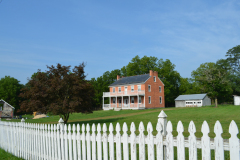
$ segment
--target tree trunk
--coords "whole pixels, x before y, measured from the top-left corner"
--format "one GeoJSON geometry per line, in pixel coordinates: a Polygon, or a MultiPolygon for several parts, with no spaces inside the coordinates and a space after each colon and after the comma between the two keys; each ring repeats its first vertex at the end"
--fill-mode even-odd
{"type": "Polygon", "coordinates": [[[215,106],[217,109],[218,106],[218,102],[216,97],[215,99],[215,106]]]}
{"type": "Polygon", "coordinates": [[[68,124],[67,123],[69,117],[69,113],[67,113],[63,115],[63,118],[64,124],[68,124]]]}

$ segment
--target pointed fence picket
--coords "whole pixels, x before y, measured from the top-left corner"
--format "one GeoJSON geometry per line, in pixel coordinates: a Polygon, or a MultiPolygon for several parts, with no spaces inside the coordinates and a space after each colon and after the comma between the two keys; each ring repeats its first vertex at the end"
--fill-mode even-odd
{"type": "MultiPolygon", "coordinates": [[[[135,132],[136,130],[135,125],[132,121],[131,126],[131,130],[130,128],[131,133],[130,137],[131,153],[131,160],[136,160],[137,153],[136,148],[136,137],[135,132]]],[[[129,158],[127,157],[129,152],[126,150],[124,151],[127,152],[124,158],[126,157],[127,160],[129,158]]],[[[127,144],[124,145],[128,147],[128,142],[127,144]]],[[[125,138],[128,140],[128,138],[126,137],[125,138]]],[[[126,125],[125,125],[126,127],[128,126],[126,125]]],[[[127,131],[127,129],[124,130],[127,131]]],[[[124,135],[126,136],[128,135],[124,135]]]]}
{"type": "Polygon", "coordinates": [[[143,122],[140,122],[139,127],[139,129],[138,129],[140,133],[139,134],[139,160],[145,160],[145,140],[144,129],[145,131],[144,127],[143,122]]]}
{"type": "Polygon", "coordinates": [[[208,124],[206,121],[204,121],[202,126],[201,131],[203,134],[202,138],[201,139],[202,156],[202,159],[207,160],[211,160],[211,156],[210,141],[210,137],[208,135],[210,131],[208,124]]]}
{"type": "Polygon", "coordinates": [[[189,159],[193,160],[197,160],[197,143],[196,145],[197,141],[195,136],[196,128],[192,120],[189,125],[188,131],[190,134],[188,138],[189,142],[189,159]]]}
{"type": "MultiPolygon", "coordinates": [[[[123,129],[122,141],[124,150],[123,148],[123,159],[125,160],[129,160],[129,152],[128,137],[128,133],[127,135],[128,128],[126,122],[124,122],[123,127],[122,131],[123,129]]],[[[134,139],[135,142],[135,138],[131,138],[134,139]]]]}
{"type": "Polygon", "coordinates": [[[184,139],[183,132],[184,130],[183,125],[181,121],[179,121],[177,125],[177,130],[178,134],[177,139],[177,154],[178,160],[185,160],[185,148],[184,139]]]}
{"type": "Polygon", "coordinates": [[[120,125],[118,122],[116,125],[116,160],[122,160],[121,144],[121,136],[120,132],[121,130],[120,125]]]}
{"type": "Polygon", "coordinates": [[[96,132],[95,125],[94,123],[92,126],[92,140],[91,138],[92,144],[92,160],[96,160],[97,156],[96,158],[96,135],[95,130],[96,132]]]}
{"type": "Polygon", "coordinates": [[[230,159],[240,160],[240,144],[237,135],[239,132],[237,125],[234,121],[231,122],[229,128],[229,132],[231,136],[228,140],[223,140],[221,135],[223,132],[222,127],[219,121],[215,123],[214,128],[215,138],[211,140],[208,135],[210,131],[208,123],[204,121],[201,128],[202,135],[201,139],[197,139],[195,135],[196,129],[194,122],[192,120],[188,127],[189,137],[187,138],[183,137],[184,128],[181,121],[178,122],[176,130],[178,133],[177,137],[173,137],[172,133],[173,131],[172,124],[169,120],[166,124],[166,114],[162,111],[158,118],[163,118],[159,120],[156,126],[157,133],[155,137],[152,133],[154,129],[151,122],[148,123],[146,129],[147,135],[144,134],[145,129],[143,124],[141,121],[138,127],[139,134],[135,135],[136,129],[135,125],[132,121],[130,128],[130,136],[128,133],[128,127],[126,123],[123,124],[121,133],[121,127],[119,123],[116,124],[115,131],[112,123],[110,123],[109,127],[104,123],[102,127],[99,123],[96,128],[95,123],[91,126],[88,124],[82,124],[81,131],[79,124],[68,125],[64,124],[60,119],[58,124],[50,125],[25,123],[25,121],[17,122],[8,122],[0,121],[0,147],[14,155],[25,159],[38,160],[109,160],[135,160],[139,159],[158,160],[174,160],[174,147],[178,148],[176,156],[178,160],[185,160],[185,149],[189,147],[189,159],[194,160],[200,159],[207,160],[211,160],[211,151],[215,151],[215,160],[224,160],[224,151],[230,151],[230,159]],[[197,157],[197,149],[201,149],[202,154],[201,157],[197,157]]]}

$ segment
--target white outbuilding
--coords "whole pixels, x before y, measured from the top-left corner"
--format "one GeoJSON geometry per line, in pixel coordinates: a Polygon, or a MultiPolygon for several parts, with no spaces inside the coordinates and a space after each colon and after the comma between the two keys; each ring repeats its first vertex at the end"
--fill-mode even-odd
{"type": "Polygon", "coordinates": [[[240,105],[240,96],[234,95],[233,94],[234,98],[234,105],[240,105]]]}
{"type": "Polygon", "coordinates": [[[183,95],[179,95],[175,100],[175,107],[200,107],[204,106],[211,105],[211,100],[207,95],[206,93],[202,94],[197,94],[183,95]]]}

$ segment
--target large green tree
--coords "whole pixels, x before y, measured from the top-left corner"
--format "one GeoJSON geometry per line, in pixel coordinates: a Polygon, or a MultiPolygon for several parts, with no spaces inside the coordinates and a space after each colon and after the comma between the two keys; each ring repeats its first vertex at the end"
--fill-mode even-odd
{"type": "Polygon", "coordinates": [[[0,99],[2,99],[14,107],[15,107],[15,112],[18,111],[19,107],[19,102],[20,98],[18,97],[20,93],[21,88],[23,88],[23,86],[24,85],[20,84],[18,80],[14,78],[9,76],[5,76],[4,78],[1,78],[0,83],[0,99]]]}
{"type": "MultiPolygon", "coordinates": [[[[240,45],[238,45],[228,50],[228,52],[226,54],[227,59],[221,59],[217,61],[218,66],[224,67],[224,68],[229,74],[228,78],[232,87],[233,93],[233,94],[240,95],[240,61],[240,45]]],[[[231,97],[232,99],[232,96],[231,97]]]]}
{"type": "Polygon", "coordinates": [[[71,66],[62,66],[61,64],[57,64],[57,66],[46,66],[49,70],[45,72],[37,71],[39,72],[28,81],[28,86],[21,90],[24,92],[19,95],[25,99],[21,104],[21,111],[31,112],[35,111],[43,113],[50,113],[55,115],[59,115],[63,119],[66,124],[70,114],[75,113],[73,112],[91,113],[93,109],[92,104],[93,99],[94,95],[94,91],[92,86],[89,82],[85,80],[84,63],[83,63],[78,66],[76,66],[71,70],[71,66]]]}
{"type": "Polygon", "coordinates": [[[173,106],[174,106],[175,100],[179,94],[180,79],[181,77],[179,73],[175,70],[175,65],[168,59],[167,59],[164,61],[163,59],[159,59],[157,63],[157,68],[152,68],[157,71],[158,71],[158,75],[161,80],[163,81],[164,85],[165,103],[166,107],[173,106]]]}
{"type": "Polygon", "coordinates": [[[124,72],[121,74],[124,76],[131,76],[144,74],[149,73],[149,70],[157,70],[158,68],[158,58],[156,57],[151,56],[149,57],[145,56],[141,58],[138,55],[133,58],[132,58],[131,62],[127,63],[129,64],[120,70],[124,72]],[[125,73],[124,71],[125,69],[126,71],[125,73]]]}
{"type": "Polygon", "coordinates": [[[182,78],[182,76],[180,80],[179,93],[180,95],[189,94],[197,94],[201,93],[201,90],[199,84],[196,82],[191,78],[182,78]]]}
{"type": "Polygon", "coordinates": [[[234,73],[239,73],[240,71],[240,45],[238,45],[228,50],[228,52],[226,54],[227,59],[226,59],[230,65],[234,73]]]}
{"type": "MultiPolygon", "coordinates": [[[[102,76],[98,77],[97,79],[93,78],[92,78],[90,82],[93,86],[95,91],[94,104],[95,107],[98,108],[102,108],[102,100],[103,92],[109,92],[109,90],[108,86],[113,83],[113,82],[117,80],[117,75],[121,75],[121,71],[119,69],[115,69],[110,72],[108,71],[104,72],[102,76]]],[[[108,103],[108,98],[105,103],[108,103]]]]}
{"type": "Polygon", "coordinates": [[[207,94],[210,98],[215,100],[215,107],[217,107],[218,103],[218,98],[221,98],[226,99],[226,95],[227,96],[233,92],[229,83],[228,76],[229,73],[223,68],[214,63],[210,62],[211,63],[206,63],[199,65],[201,66],[191,73],[196,82],[198,82],[201,90],[203,91],[201,92],[206,92],[207,94]]]}

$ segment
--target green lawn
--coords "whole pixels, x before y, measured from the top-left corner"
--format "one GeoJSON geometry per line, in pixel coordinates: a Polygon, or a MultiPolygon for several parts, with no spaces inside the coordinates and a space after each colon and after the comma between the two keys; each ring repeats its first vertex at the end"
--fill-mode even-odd
{"type": "Polygon", "coordinates": [[[21,158],[16,157],[9,153],[0,148],[0,159],[3,160],[24,160],[21,158]]]}
{"type": "MultiPolygon", "coordinates": [[[[214,132],[214,125],[217,120],[219,120],[223,128],[223,132],[222,136],[229,139],[230,135],[228,132],[228,128],[230,124],[231,120],[234,120],[237,124],[240,129],[240,106],[226,105],[221,105],[217,108],[211,106],[203,107],[195,108],[197,107],[191,108],[175,108],[175,107],[163,109],[168,116],[167,119],[171,121],[173,125],[173,133],[175,137],[177,134],[176,129],[178,121],[181,120],[184,126],[184,131],[185,129],[184,135],[187,136],[189,135],[188,130],[188,126],[191,120],[195,122],[197,132],[194,134],[198,137],[202,137],[201,128],[202,124],[205,119],[208,123],[210,128],[209,136],[213,138],[215,136],[214,132]]],[[[106,122],[107,126],[112,122],[115,128],[117,121],[122,126],[125,121],[130,128],[131,122],[134,122],[137,130],[140,121],[143,121],[146,131],[147,124],[149,121],[152,122],[154,129],[155,130],[159,114],[162,109],[149,109],[147,110],[131,110],[111,111],[113,110],[107,111],[94,111],[93,114],[87,114],[75,113],[70,116],[68,124],[86,123],[93,124],[101,123],[102,124],[106,122]]],[[[26,122],[35,123],[55,123],[59,120],[59,116],[48,116],[50,117],[39,119],[26,119],[26,122]]],[[[156,135],[156,130],[152,133],[156,135]]],[[[19,120],[10,120],[13,121],[21,121],[19,120]]]]}

